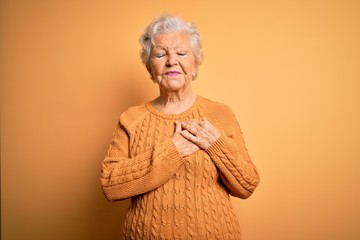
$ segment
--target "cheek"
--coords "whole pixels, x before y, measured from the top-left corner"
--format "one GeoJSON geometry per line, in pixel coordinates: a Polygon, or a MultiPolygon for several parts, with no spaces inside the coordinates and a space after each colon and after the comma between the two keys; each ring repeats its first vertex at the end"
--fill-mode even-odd
{"type": "Polygon", "coordinates": [[[157,74],[156,73],[156,69],[154,65],[155,64],[150,63],[150,64],[147,68],[148,71],[152,79],[155,79],[157,74]]]}
{"type": "Polygon", "coordinates": [[[190,58],[192,59],[187,59],[187,60],[182,62],[183,67],[188,71],[192,72],[193,70],[197,68],[197,65],[194,59],[190,58]]]}
{"type": "Polygon", "coordinates": [[[195,62],[194,63],[192,62],[190,63],[188,63],[187,67],[186,65],[187,74],[190,75],[194,75],[192,74],[197,73],[197,66],[195,62]]]}
{"type": "Polygon", "coordinates": [[[150,74],[152,80],[157,83],[159,84],[161,82],[162,78],[162,71],[159,67],[155,65],[151,65],[149,69],[148,70],[150,74]]]}
{"type": "Polygon", "coordinates": [[[157,63],[151,63],[150,67],[152,75],[158,75],[162,73],[162,69],[161,64],[157,63]]]}

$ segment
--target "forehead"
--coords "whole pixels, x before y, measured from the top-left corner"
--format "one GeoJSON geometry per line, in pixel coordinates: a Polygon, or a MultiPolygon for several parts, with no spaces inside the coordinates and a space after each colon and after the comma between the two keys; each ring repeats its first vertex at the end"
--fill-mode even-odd
{"type": "Polygon", "coordinates": [[[178,48],[190,48],[190,37],[188,33],[181,31],[177,31],[175,32],[168,33],[164,33],[157,35],[154,39],[154,48],[163,48],[167,49],[178,48]]]}

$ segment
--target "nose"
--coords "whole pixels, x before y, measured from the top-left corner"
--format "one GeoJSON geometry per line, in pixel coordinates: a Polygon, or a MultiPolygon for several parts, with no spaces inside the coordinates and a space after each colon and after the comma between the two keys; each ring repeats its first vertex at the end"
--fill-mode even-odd
{"type": "Polygon", "coordinates": [[[166,63],[167,66],[172,66],[177,64],[177,58],[176,54],[174,54],[170,53],[169,55],[168,53],[168,57],[166,63]]]}

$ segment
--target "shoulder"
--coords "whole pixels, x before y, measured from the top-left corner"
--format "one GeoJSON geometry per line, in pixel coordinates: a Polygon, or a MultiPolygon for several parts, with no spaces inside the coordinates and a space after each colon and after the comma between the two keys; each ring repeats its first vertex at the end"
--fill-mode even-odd
{"type": "Polygon", "coordinates": [[[201,106],[205,109],[204,110],[210,113],[216,117],[219,118],[225,117],[229,117],[233,118],[234,115],[232,109],[227,105],[223,103],[219,102],[206,98],[202,97],[202,102],[201,106]]]}
{"type": "Polygon", "coordinates": [[[134,125],[139,121],[144,118],[148,111],[144,103],[140,105],[130,107],[127,109],[121,114],[119,119],[121,124],[127,128],[132,126],[133,125],[134,125]]]}
{"type": "Polygon", "coordinates": [[[217,102],[209,99],[203,98],[202,104],[203,110],[207,113],[206,115],[210,117],[210,121],[217,126],[222,129],[227,136],[233,136],[236,129],[239,125],[235,115],[232,110],[229,106],[223,103],[217,102]]]}

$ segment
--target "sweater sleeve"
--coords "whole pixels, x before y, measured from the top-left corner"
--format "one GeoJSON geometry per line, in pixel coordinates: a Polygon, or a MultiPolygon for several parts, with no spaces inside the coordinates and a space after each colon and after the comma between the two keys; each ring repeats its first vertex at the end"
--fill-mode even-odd
{"type": "Polygon", "coordinates": [[[252,162],[245,146],[245,143],[243,139],[243,135],[239,125],[234,115],[230,109],[221,113],[221,118],[222,132],[218,140],[211,145],[206,151],[212,159],[214,163],[220,171],[220,177],[231,195],[244,199],[248,198],[252,194],[259,183],[260,180],[258,172],[255,166],[252,162]]]}
{"type": "Polygon", "coordinates": [[[154,148],[144,152],[136,156],[130,157],[129,148],[129,136],[121,122],[119,122],[113,134],[112,140],[107,154],[102,163],[101,176],[101,183],[104,193],[108,200],[112,201],[125,199],[137,195],[150,191],[157,188],[162,185],[173,176],[179,167],[184,162],[171,139],[167,139],[154,148]]]}

